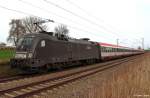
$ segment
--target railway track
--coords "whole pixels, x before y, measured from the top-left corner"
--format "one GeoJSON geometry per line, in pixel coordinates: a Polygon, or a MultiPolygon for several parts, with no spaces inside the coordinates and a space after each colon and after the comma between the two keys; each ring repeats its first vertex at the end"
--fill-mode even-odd
{"type": "MultiPolygon", "coordinates": [[[[17,74],[19,75],[7,76],[0,77],[0,83],[9,82],[10,81],[17,80],[25,78],[36,77],[34,76],[39,76],[39,74],[31,75],[33,76],[29,75],[23,74],[17,74]]],[[[114,62],[117,62],[119,60],[112,60],[114,61],[109,61],[109,63],[104,62],[103,64],[102,62],[102,66],[104,64],[110,64],[114,62]]],[[[62,71],[69,70],[71,69],[63,69],[65,70],[60,70],[62,71]]],[[[57,73],[57,71],[53,71],[55,72],[51,72],[50,74],[53,73],[57,73]]],[[[82,68],[82,66],[78,67],[76,68],[82,68]]],[[[43,73],[45,74],[49,74],[50,73],[43,73]]],[[[83,67],[85,67],[84,65],[83,67]]],[[[87,67],[88,67],[88,66],[87,65],[87,67]]],[[[60,72],[60,71],[59,70],[59,72],[60,72]]],[[[40,75],[41,75],[41,74],[40,73],[40,75]]]]}
{"type": "Polygon", "coordinates": [[[21,77],[23,76],[17,75],[13,76],[9,76],[0,78],[0,83],[1,83],[14,80],[19,79],[23,78],[21,77]]]}
{"type": "Polygon", "coordinates": [[[87,66],[86,68],[82,68],[73,70],[59,72],[51,74],[39,76],[37,77],[21,79],[17,80],[9,81],[5,83],[0,83],[0,98],[11,98],[9,97],[16,98],[22,98],[32,96],[37,94],[43,91],[45,91],[51,89],[56,88],[60,86],[74,81],[78,79],[80,79],[87,76],[97,73],[116,66],[134,59],[138,56],[133,56],[135,57],[130,57],[122,59],[117,60],[115,61],[111,61],[106,63],[98,64],[94,66],[87,66]]]}
{"type": "Polygon", "coordinates": [[[17,80],[25,78],[36,77],[34,76],[39,76],[39,74],[29,74],[31,75],[27,74],[18,74],[16,75],[3,77],[0,77],[0,83],[9,82],[10,81],[17,80]]]}

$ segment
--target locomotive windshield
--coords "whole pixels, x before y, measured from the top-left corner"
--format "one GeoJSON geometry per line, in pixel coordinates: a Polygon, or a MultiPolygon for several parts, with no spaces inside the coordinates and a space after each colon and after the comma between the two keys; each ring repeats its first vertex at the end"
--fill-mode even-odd
{"type": "Polygon", "coordinates": [[[24,37],[20,38],[17,44],[17,49],[20,50],[26,50],[24,51],[29,50],[32,48],[33,38],[34,37],[24,37]]]}

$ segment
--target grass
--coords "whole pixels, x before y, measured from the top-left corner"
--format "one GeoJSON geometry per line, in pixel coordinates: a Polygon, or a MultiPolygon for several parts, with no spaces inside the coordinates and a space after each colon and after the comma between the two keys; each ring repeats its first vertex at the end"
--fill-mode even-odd
{"type": "Polygon", "coordinates": [[[9,76],[17,75],[17,74],[21,72],[17,69],[13,69],[8,65],[1,65],[0,68],[0,77],[9,76]]]}
{"type": "Polygon", "coordinates": [[[9,63],[10,58],[13,58],[15,54],[15,51],[14,50],[2,49],[4,50],[0,50],[0,65],[3,65],[9,63]]]}
{"type": "Polygon", "coordinates": [[[5,76],[16,75],[18,72],[19,71],[15,69],[11,69],[9,65],[9,62],[10,58],[14,57],[15,51],[14,50],[4,49],[2,50],[1,48],[0,53],[0,78],[1,76],[5,76]]]}
{"type": "Polygon", "coordinates": [[[101,85],[101,86],[95,88],[97,92],[97,96],[96,98],[99,98],[98,96],[102,96],[100,98],[146,98],[150,98],[150,64],[150,53],[147,54],[144,54],[146,55],[140,58],[139,58],[133,62],[128,63],[125,67],[112,73],[109,78],[104,78],[104,80],[101,85]]]}
{"type": "Polygon", "coordinates": [[[97,81],[98,82],[94,84],[92,89],[90,90],[92,91],[88,91],[88,94],[93,96],[88,96],[88,98],[150,98],[150,53],[147,53],[133,61],[123,65],[124,66],[121,66],[117,69],[113,71],[106,75],[100,76],[96,79],[97,81]],[[97,79],[100,78],[102,79],[97,79]]]}
{"type": "Polygon", "coordinates": [[[4,49],[6,50],[0,50],[0,59],[9,59],[13,57],[14,57],[15,52],[13,51],[15,50],[10,50],[4,49]]]}
{"type": "Polygon", "coordinates": [[[105,71],[105,73],[101,73],[86,79],[82,79],[78,81],[74,84],[71,84],[59,90],[59,89],[54,92],[50,93],[49,94],[50,97],[52,98],[56,98],[59,96],[64,96],[61,98],[150,98],[150,53],[146,53],[135,60],[122,65],[115,69],[110,71],[105,71]],[[53,97],[50,96],[55,96],[53,97]]]}

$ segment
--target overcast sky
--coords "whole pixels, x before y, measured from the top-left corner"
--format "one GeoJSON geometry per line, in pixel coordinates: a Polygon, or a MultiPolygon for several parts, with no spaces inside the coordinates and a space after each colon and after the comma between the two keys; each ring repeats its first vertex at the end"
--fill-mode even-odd
{"type": "Polygon", "coordinates": [[[0,42],[6,42],[6,38],[8,37],[9,28],[10,30],[9,22],[13,19],[23,18],[30,15],[15,12],[1,8],[2,6],[7,8],[16,10],[20,11],[43,18],[44,19],[51,19],[55,21],[57,23],[47,23],[49,27],[49,31],[53,31],[54,27],[58,25],[60,23],[66,24],[67,25],[69,30],[70,30],[70,36],[77,38],[89,38],[94,41],[112,43],[112,44],[116,44],[116,39],[119,39],[119,44],[122,45],[130,47],[137,47],[142,45],[142,38],[144,38],[145,46],[145,48],[150,47],[150,38],[149,40],[150,32],[150,0],[0,0],[0,13],[1,11],[0,20],[0,42]],[[72,14],[63,10],[59,8],[58,9],[58,5],[64,9],[68,11],[72,12],[72,14]],[[52,3],[57,5],[57,8],[56,6],[52,5],[52,3]]]}

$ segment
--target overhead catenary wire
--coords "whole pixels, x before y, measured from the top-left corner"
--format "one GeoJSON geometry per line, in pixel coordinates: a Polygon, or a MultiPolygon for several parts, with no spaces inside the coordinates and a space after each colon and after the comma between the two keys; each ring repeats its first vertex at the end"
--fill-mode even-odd
{"type": "Polygon", "coordinates": [[[65,11],[66,12],[67,12],[83,20],[96,26],[105,30],[106,31],[111,32],[116,35],[116,33],[114,33],[103,26],[96,23],[86,18],[75,13],[69,10],[64,8],[59,5],[52,2],[48,0],[42,0],[49,4],[54,6],[65,11]]]}
{"type": "MultiPolygon", "coordinates": [[[[74,6],[89,16],[93,17],[96,20],[100,21],[106,24],[106,25],[108,25],[108,27],[111,27],[112,29],[115,29],[115,31],[117,31],[118,33],[121,33],[121,31],[120,30],[118,30],[118,28],[116,28],[113,25],[110,25],[111,24],[105,23],[105,21],[96,17],[97,17],[92,15],[93,14],[81,7],[79,5],[73,2],[72,2],[72,0],[64,0],[67,1],[70,4],[74,6]]],[[[135,37],[135,34],[134,34],[134,37],[135,37]]],[[[118,35],[122,37],[121,35],[118,35]]],[[[139,37],[136,37],[136,38],[139,38],[139,37]]],[[[114,32],[115,33],[115,32],[114,32]]],[[[126,34],[126,33],[125,34],[126,34]]],[[[124,36],[123,36],[124,37],[124,36]]]]}
{"type": "MultiPolygon", "coordinates": [[[[50,11],[40,6],[38,6],[29,2],[22,0],[18,0],[21,1],[23,3],[24,3],[31,6],[35,8],[37,8],[41,10],[45,11],[51,14],[53,14],[59,17],[72,22],[76,24],[80,24],[82,26],[86,27],[86,30],[88,28],[89,29],[92,27],[89,27],[78,22],[68,18],[61,16],[60,15],[50,11]]],[[[98,30],[97,30],[92,28],[94,31],[103,32],[98,30]]],[[[89,13],[87,12],[86,12],[87,14],[89,13]]],[[[70,0],[68,0],[68,1],[69,1],[70,0]]],[[[94,33],[93,32],[93,34],[94,34],[94,33]]],[[[120,35],[119,34],[119,36],[120,36],[120,35]]],[[[122,37],[122,36],[121,35],[121,37],[122,37]]]]}
{"type": "Polygon", "coordinates": [[[50,14],[53,14],[59,17],[74,23],[79,25],[82,26],[84,26],[87,30],[87,28],[91,28],[93,31],[102,32],[102,31],[97,30],[90,27],[82,24],[78,22],[68,18],[61,16],[58,14],[52,12],[48,10],[43,8],[43,7],[38,6],[31,3],[23,0],[18,0],[21,1],[23,3],[33,7],[39,9],[43,11],[45,11],[50,14]]]}
{"type": "MultiPolygon", "coordinates": [[[[67,24],[68,27],[78,30],[91,34],[95,36],[96,37],[100,36],[99,35],[92,32],[88,31],[87,30],[76,27],[68,25],[67,24]]],[[[54,23],[61,24],[62,24],[62,23],[54,21],[56,22],[54,23]]],[[[100,37],[108,38],[108,36],[106,37],[102,36],[100,37]]],[[[112,38],[111,36],[110,38],[112,38]]]]}
{"type": "Polygon", "coordinates": [[[67,19],[67,18],[53,12],[43,8],[39,6],[33,4],[29,2],[22,0],[18,0],[23,3],[31,6],[36,8],[47,12],[51,14],[53,14],[61,18],[66,19],[69,21],[76,22],[70,19],[67,19]]]}
{"type": "MultiPolygon", "coordinates": [[[[35,17],[41,18],[41,19],[48,20],[49,21],[49,19],[46,19],[46,18],[42,18],[38,16],[29,13],[23,12],[24,11],[16,10],[16,9],[13,9],[0,5],[0,8],[5,9],[5,10],[9,10],[10,11],[16,12],[21,14],[24,14],[24,15],[30,15],[30,16],[34,16],[35,17]]],[[[69,26],[69,25],[67,25],[69,27],[77,30],[80,30],[85,32],[92,33],[86,30],[78,28],[73,26],[69,26]]],[[[56,22],[56,21],[53,21],[53,23],[64,24],[64,23],[56,22]]],[[[97,37],[98,35],[95,35],[97,37]]],[[[65,24],[66,25],[66,24],[65,24]]],[[[94,34],[94,33],[93,34],[94,34]]],[[[103,37],[104,37],[104,36],[103,37]]]]}
{"type": "MultiPolygon", "coordinates": [[[[26,15],[34,16],[40,18],[41,18],[41,17],[33,15],[33,14],[25,12],[18,10],[8,8],[1,5],[1,8],[5,8],[5,9],[13,11],[26,15]]],[[[27,4],[29,4],[33,6],[33,4],[29,3],[27,4]]],[[[81,31],[86,31],[87,33],[87,30],[83,30],[81,31]]],[[[48,19],[42,18],[43,19],[47,20],[48,19]]],[[[39,7],[40,9],[42,8],[40,7],[39,7]]],[[[24,0],[19,0],[22,1],[24,0]]],[[[64,16],[63,18],[65,18],[64,16]]],[[[99,32],[101,32],[100,30],[99,32]]],[[[26,3],[27,3],[27,2],[26,1],[26,3]]],[[[36,7],[37,7],[37,6],[36,5],[36,7]]],[[[58,16],[58,15],[57,14],[57,16],[58,16]]],[[[78,28],[78,30],[79,30],[79,29],[78,28]]],[[[80,30],[81,30],[81,29],[80,28],[80,30]]],[[[93,34],[94,34],[94,33],[93,32],[93,34]]],[[[96,34],[95,33],[95,35],[96,35],[96,34]]],[[[98,35],[97,34],[97,36],[98,36],[98,35]]],[[[108,37],[108,36],[107,35],[107,37],[108,37]]]]}
{"type": "Polygon", "coordinates": [[[0,5],[0,8],[4,9],[15,12],[26,15],[32,16],[46,20],[47,20],[49,19],[39,17],[39,16],[34,15],[30,13],[24,12],[19,10],[13,9],[0,5]]]}
{"type": "Polygon", "coordinates": [[[64,0],[66,1],[70,4],[74,6],[89,16],[90,16],[94,18],[96,18],[94,19],[100,21],[104,23],[110,27],[114,28],[112,25],[108,24],[105,23],[104,20],[100,19],[95,16],[94,16],[89,12],[78,5],[70,0],[64,0]]]}
{"type": "MultiPolygon", "coordinates": [[[[36,16],[27,12],[24,12],[19,10],[11,9],[4,6],[0,5],[1,8],[3,8],[3,9],[7,9],[7,10],[14,11],[14,12],[21,13],[21,14],[25,14],[25,15],[31,15],[31,16],[39,17],[40,19],[41,17],[38,16],[36,16]]],[[[46,18],[41,18],[47,20],[46,18]]],[[[82,31],[86,32],[85,30],[82,30],[82,31]]],[[[72,27],[70,26],[71,28],[73,28],[73,26],[72,27]]],[[[77,28],[74,28],[74,29],[77,29],[77,28]]],[[[79,30],[79,29],[78,30],[79,30]]],[[[81,30],[81,29],[80,29],[81,30]]]]}

